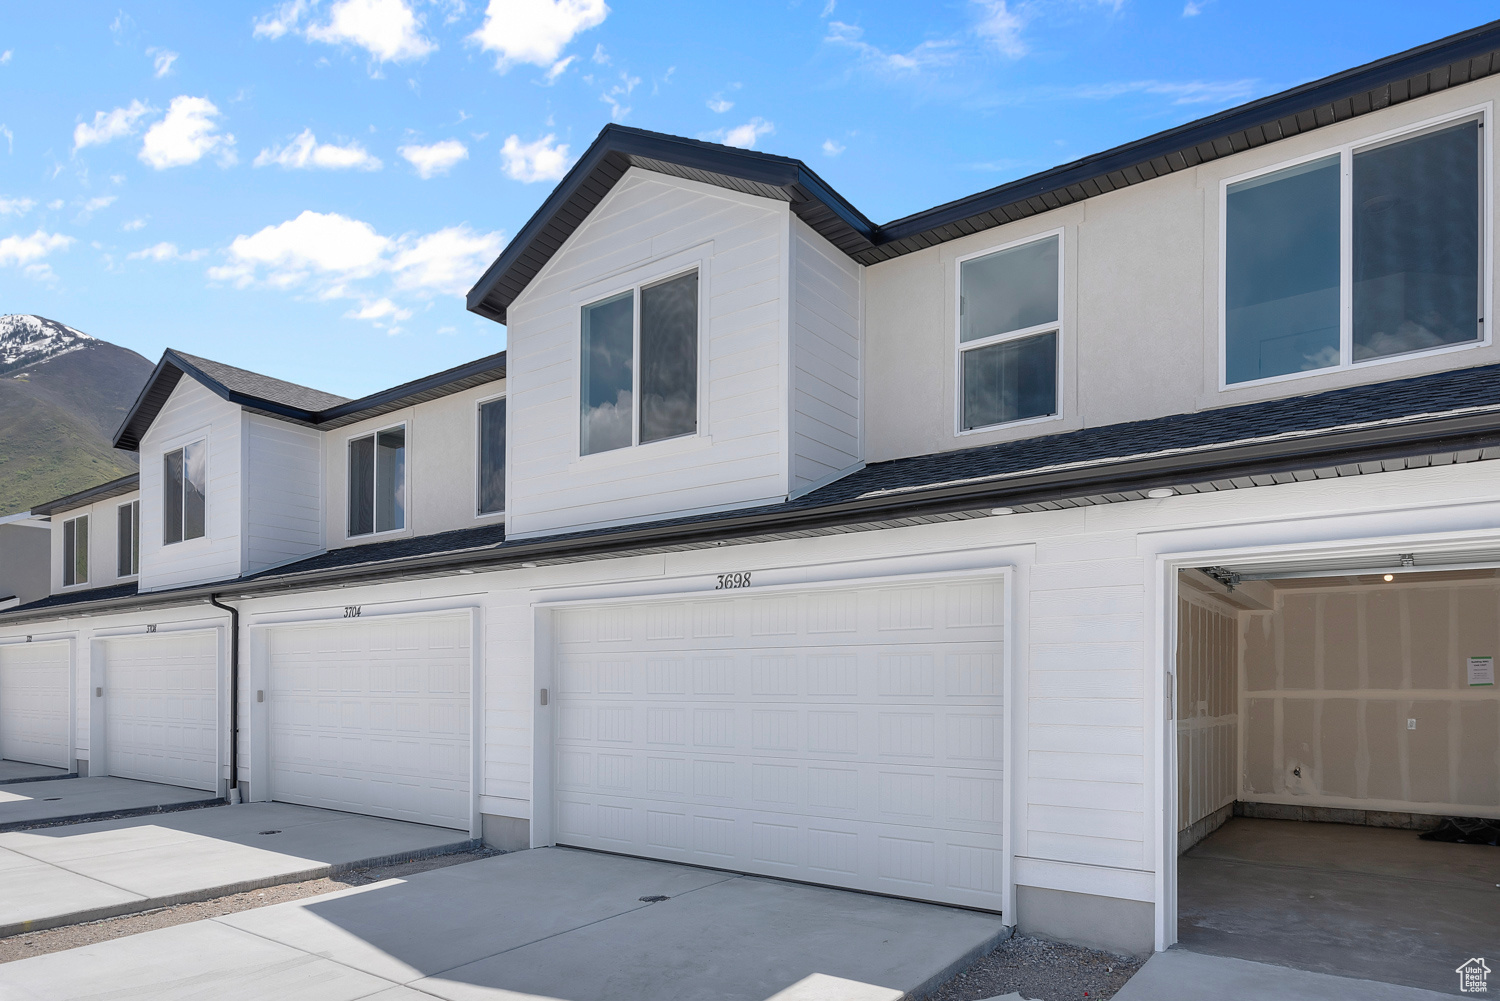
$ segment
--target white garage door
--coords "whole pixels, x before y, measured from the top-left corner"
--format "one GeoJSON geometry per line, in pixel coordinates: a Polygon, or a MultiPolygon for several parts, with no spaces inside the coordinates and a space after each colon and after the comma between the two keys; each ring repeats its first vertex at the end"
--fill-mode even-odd
{"type": "Polygon", "coordinates": [[[361,619],[268,629],[266,635],[270,711],[271,797],[281,801],[467,830],[470,825],[470,732],[471,623],[469,612],[361,619]]]}
{"type": "Polygon", "coordinates": [[[67,642],[19,644],[0,648],[0,759],[67,768],[70,764],[68,713],[70,656],[67,642]]]}
{"type": "Polygon", "coordinates": [[[110,775],[213,791],[218,787],[217,746],[217,700],[218,632],[211,629],[111,639],[103,643],[107,763],[110,775]]]}
{"type": "Polygon", "coordinates": [[[990,578],[757,595],[747,591],[717,592],[701,598],[561,609],[557,614],[554,833],[559,843],[990,909],[1000,909],[1002,888],[1002,581],[990,578]]]}

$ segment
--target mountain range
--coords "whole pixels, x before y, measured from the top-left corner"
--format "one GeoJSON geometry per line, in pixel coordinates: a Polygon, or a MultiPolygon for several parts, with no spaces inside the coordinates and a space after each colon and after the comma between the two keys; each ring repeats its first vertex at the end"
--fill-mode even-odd
{"type": "Polygon", "coordinates": [[[26,510],[32,506],[136,471],[136,456],[112,448],[112,437],[153,369],[152,363],[136,353],[44,317],[27,314],[0,315],[0,516],[26,510]]]}

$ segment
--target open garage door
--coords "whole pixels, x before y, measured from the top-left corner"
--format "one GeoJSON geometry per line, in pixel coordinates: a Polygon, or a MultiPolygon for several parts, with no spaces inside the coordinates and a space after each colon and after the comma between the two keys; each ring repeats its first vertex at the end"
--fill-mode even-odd
{"type": "Polygon", "coordinates": [[[557,612],[554,831],[558,843],[996,910],[1002,900],[1003,582],[994,577],[828,588],[779,593],[717,592],[689,599],[570,607],[557,612]]]}
{"type": "Polygon", "coordinates": [[[215,629],[112,638],[102,643],[108,774],[211,791],[218,790],[218,710],[217,686],[219,633],[215,629]]]}
{"type": "Polygon", "coordinates": [[[470,612],[393,616],[267,628],[265,636],[270,721],[271,795],[275,800],[465,830],[471,826],[470,681],[473,668],[470,612]]]}
{"type": "Polygon", "coordinates": [[[64,768],[70,767],[69,714],[69,644],[65,642],[46,642],[0,646],[0,759],[64,768]]]}

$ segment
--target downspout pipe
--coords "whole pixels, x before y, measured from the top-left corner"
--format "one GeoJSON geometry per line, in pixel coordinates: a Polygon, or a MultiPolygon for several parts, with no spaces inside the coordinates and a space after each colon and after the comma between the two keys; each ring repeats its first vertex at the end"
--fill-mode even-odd
{"type": "Polygon", "coordinates": [[[230,720],[229,727],[230,739],[228,759],[229,771],[227,800],[231,805],[242,801],[238,785],[238,747],[239,725],[238,700],[239,690],[239,649],[240,645],[239,610],[235,607],[221,603],[219,594],[210,594],[209,603],[230,615],[230,625],[229,714],[230,720]]]}

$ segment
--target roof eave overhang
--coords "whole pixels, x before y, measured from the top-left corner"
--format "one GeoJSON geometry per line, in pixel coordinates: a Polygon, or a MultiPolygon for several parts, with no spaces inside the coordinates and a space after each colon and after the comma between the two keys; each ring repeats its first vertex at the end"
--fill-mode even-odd
{"type": "Polygon", "coordinates": [[[228,580],[183,590],[42,609],[30,613],[0,612],[0,625],[151,607],[202,603],[213,595],[256,596],[405,578],[438,576],[459,570],[502,570],[528,562],[560,563],[619,556],[644,549],[689,548],[728,543],[747,543],[772,536],[881,528],[913,520],[971,515],[995,508],[1030,509],[1135,500],[1158,487],[1190,492],[1274,483],[1298,474],[1379,472],[1389,461],[1447,457],[1447,461],[1500,457],[1500,413],[1487,411],[1425,418],[1419,421],[1348,429],[1294,439],[1228,444],[1099,463],[1084,467],[991,477],[944,486],[885,492],[825,506],[723,517],[685,525],[647,525],[595,535],[512,542],[460,551],[299,573],[294,571],[258,580],[228,580]]]}
{"type": "Polygon", "coordinates": [[[133,473],[85,490],[34,506],[30,513],[34,515],[50,515],[133,492],[139,490],[139,473],[133,473]]]}

